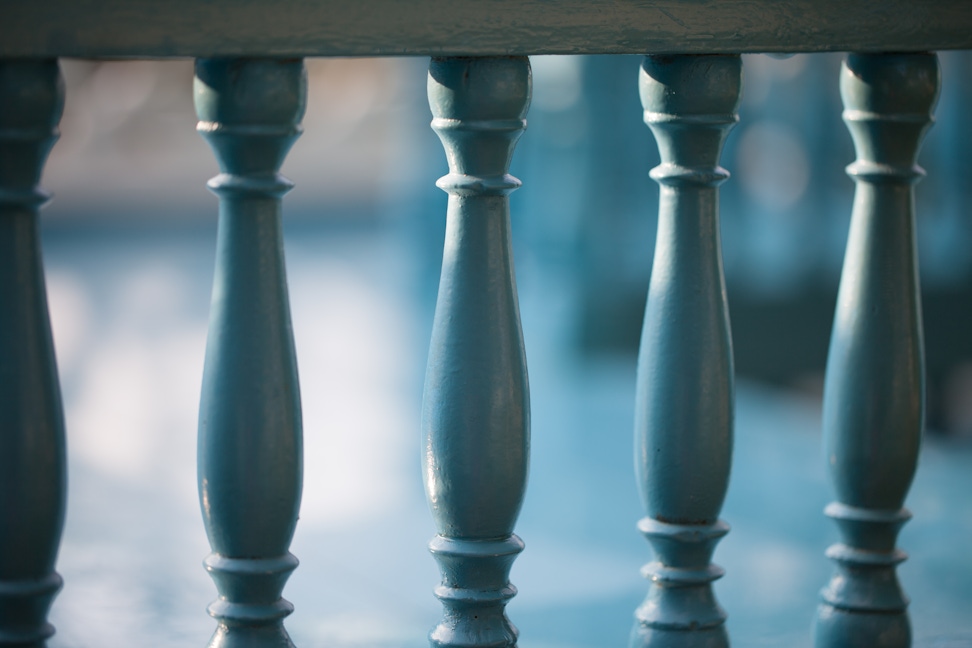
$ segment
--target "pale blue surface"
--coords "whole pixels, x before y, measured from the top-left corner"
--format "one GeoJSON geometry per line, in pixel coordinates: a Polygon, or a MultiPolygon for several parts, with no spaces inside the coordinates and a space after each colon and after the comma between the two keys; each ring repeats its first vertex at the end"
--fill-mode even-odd
{"type": "MultiPolygon", "coordinates": [[[[215,245],[214,218],[206,216],[199,230],[68,229],[44,232],[51,307],[65,398],[70,462],[68,516],[58,568],[67,582],[50,615],[58,630],[51,647],[202,646],[216,625],[204,612],[216,591],[200,564],[208,549],[195,493],[195,427],[215,245]]],[[[418,280],[421,253],[394,227],[333,228],[304,226],[287,230],[287,263],[304,408],[306,490],[292,551],[302,561],[284,592],[297,608],[286,624],[297,646],[420,646],[441,612],[431,591],[439,576],[426,546],[434,531],[420,482],[419,406],[432,309],[428,288],[418,280]]],[[[642,516],[632,466],[634,358],[581,361],[569,352],[576,296],[572,278],[546,271],[527,250],[514,247],[531,384],[533,432],[531,473],[517,532],[527,543],[511,574],[520,592],[508,608],[524,648],[624,646],[647,585],[637,573],[651,552],[633,525],[642,516]]],[[[823,552],[837,534],[821,510],[829,500],[819,436],[819,402],[737,382],[736,444],[724,518],[733,526],[714,558],[728,573],[716,586],[735,646],[806,646],[818,592],[831,573],[823,552]]],[[[966,550],[972,533],[972,446],[927,441],[908,505],[916,515],[902,532],[901,544],[912,557],[900,569],[919,643],[942,634],[972,633],[972,560],[966,550]]],[[[444,209],[426,217],[441,225],[444,209]]]]}

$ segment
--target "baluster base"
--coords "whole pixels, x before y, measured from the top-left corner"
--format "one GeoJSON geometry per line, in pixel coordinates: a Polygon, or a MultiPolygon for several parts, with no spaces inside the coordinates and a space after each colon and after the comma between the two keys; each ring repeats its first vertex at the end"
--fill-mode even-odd
{"type": "Polygon", "coordinates": [[[286,581],[298,564],[298,560],[291,554],[269,559],[239,559],[227,558],[215,553],[209,555],[203,564],[215,582],[221,596],[208,607],[209,614],[218,620],[219,625],[209,644],[209,648],[292,648],[293,644],[283,625],[283,620],[294,611],[292,603],[280,597],[286,581]]]}
{"type": "Polygon", "coordinates": [[[442,584],[436,588],[435,595],[443,604],[444,618],[429,634],[430,645],[436,648],[513,648],[517,645],[518,632],[505,614],[505,605],[518,591],[509,581],[509,572],[516,557],[525,547],[519,536],[512,535],[504,540],[478,540],[458,539],[436,536],[430,544],[430,550],[440,567],[443,579],[442,584]]]}
{"type": "Polygon", "coordinates": [[[814,648],[905,648],[911,648],[912,638],[910,622],[907,613],[868,613],[840,609],[824,603],[818,607],[814,628],[814,648]]]}
{"type": "Polygon", "coordinates": [[[829,584],[821,590],[821,603],[818,609],[814,626],[814,645],[818,648],[853,648],[859,646],[879,648],[909,648],[911,644],[911,630],[907,609],[909,602],[897,578],[896,567],[907,558],[906,553],[895,547],[895,540],[901,528],[912,516],[907,509],[889,510],[858,508],[835,502],[827,506],[826,514],[836,521],[844,541],[828,548],[826,556],[834,562],[836,570],[829,584]]]}
{"type": "Polygon", "coordinates": [[[715,598],[711,583],[724,575],[724,569],[710,562],[717,542],[729,532],[729,525],[720,520],[710,525],[689,525],[671,524],[646,516],[637,526],[650,542],[656,554],[656,560],[643,567],[642,574],[651,584],[647,597],[635,613],[636,622],[631,634],[630,648],[727,648],[729,644],[725,623],[727,616],[715,598]]]}
{"type": "Polygon", "coordinates": [[[282,620],[271,624],[258,627],[247,624],[227,623],[221,623],[210,640],[207,648],[296,648],[282,624],[282,620]]]}
{"type": "Polygon", "coordinates": [[[629,644],[630,648],[728,648],[729,644],[728,634],[724,625],[708,629],[668,630],[649,627],[641,624],[636,624],[632,631],[629,644]]]}
{"type": "Polygon", "coordinates": [[[8,646],[20,648],[43,648],[47,639],[54,635],[55,629],[46,619],[53,600],[62,587],[64,580],[56,573],[51,573],[48,577],[38,580],[0,581],[0,646],[8,646]]]}

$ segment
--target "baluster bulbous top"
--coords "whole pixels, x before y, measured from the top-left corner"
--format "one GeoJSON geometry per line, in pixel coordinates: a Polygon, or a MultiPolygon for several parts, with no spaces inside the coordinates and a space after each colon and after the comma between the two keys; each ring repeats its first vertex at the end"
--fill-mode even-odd
{"type": "Polygon", "coordinates": [[[484,121],[495,120],[524,119],[530,106],[532,85],[530,65],[523,65],[524,57],[494,57],[484,58],[464,57],[432,58],[428,76],[428,93],[431,110],[435,118],[484,121]]]}
{"type": "Polygon", "coordinates": [[[0,65],[0,96],[3,100],[3,110],[0,110],[0,129],[14,129],[49,130],[57,127],[63,112],[64,102],[64,86],[56,59],[31,61],[10,61],[0,65]]]}
{"type": "MultiPolygon", "coordinates": [[[[530,66],[527,57],[470,58],[432,58],[428,78],[428,94],[433,116],[432,126],[442,141],[451,173],[460,176],[474,176],[481,179],[494,178],[495,182],[486,181],[484,187],[499,182],[501,186],[493,187],[501,192],[510,190],[519,184],[511,178],[504,178],[509,168],[515,143],[526,127],[525,117],[530,103],[532,82],[530,66]]],[[[444,179],[446,190],[467,184],[468,180],[455,177],[444,179]]]]}
{"type": "Polygon", "coordinates": [[[716,55],[694,56],[646,56],[641,68],[639,88],[645,120],[655,135],[663,165],[652,176],[663,184],[670,184],[666,177],[680,174],[675,172],[682,167],[694,167],[696,171],[708,170],[707,175],[697,177],[699,181],[714,184],[728,177],[728,173],[717,165],[721,147],[730,129],[738,120],[737,112],[743,75],[740,56],[716,55]]]}
{"type": "Polygon", "coordinates": [[[840,79],[840,93],[846,109],[886,114],[912,114],[927,117],[935,103],[939,92],[939,64],[936,56],[930,53],[920,54],[850,54],[843,64],[840,79]]]}
{"type": "MultiPolygon", "coordinates": [[[[64,84],[57,61],[50,59],[46,60],[6,61],[0,63],[0,133],[13,137],[5,137],[5,153],[0,154],[0,183],[7,189],[32,189],[39,183],[44,163],[58,135],[58,126],[63,112],[64,102],[64,84]]],[[[40,201],[44,194],[38,194],[40,201]]]]}
{"type": "Polygon", "coordinates": [[[305,111],[307,87],[306,73],[302,59],[197,59],[195,69],[194,98],[199,124],[197,128],[211,144],[223,172],[233,174],[275,173],[281,166],[290,148],[302,130],[300,124],[305,111]]]}
{"type": "Polygon", "coordinates": [[[937,57],[932,53],[919,54],[850,54],[843,63],[840,78],[840,90],[845,109],[843,115],[853,139],[858,159],[848,170],[853,177],[864,177],[873,181],[896,181],[913,182],[924,174],[915,164],[923,135],[933,121],[931,113],[938,96],[940,71],[937,57]]]}
{"type": "Polygon", "coordinates": [[[302,59],[198,59],[195,68],[194,95],[197,114],[200,120],[233,126],[285,125],[298,126],[304,116],[306,100],[306,75],[302,59]]]}
{"type": "Polygon", "coordinates": [[[739,104],[742,78],[740,57],[733,55],[701,55],[697,56],[649,56],[644,58],[641,69],[639,89],[642,103],[646,111],[675,115],[729,115],[735,113],[739,104]]]}

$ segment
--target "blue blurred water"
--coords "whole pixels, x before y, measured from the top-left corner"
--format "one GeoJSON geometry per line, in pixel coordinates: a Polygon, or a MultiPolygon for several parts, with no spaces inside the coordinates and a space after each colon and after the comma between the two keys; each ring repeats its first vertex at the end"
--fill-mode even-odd
{"type": "MultiPolygon", "coordinates": [[[[66,405],[70,475],[69,511],[58,568],[67,583],[52,611],[56,648],[203,645],[215,626],[204,610],[216,592],[200,564],[208,549],[195,493],[195,427],[215,240],[214,222],[203,218],[203,225],[98,228],[93,226],[50,227],[44,238],[51,307],[66,405]]],[[[297,608],[287,625],[298,646],[421,646],[440,612],[431,591],[439,576],[425,547],[434,532],[422,492],[419,467],[419,406],[434,295],[427,272],[429,251],[399,225],[342,226],[287,224],[287,260],[303,398],[306,452],[304,500],[292,551],[302,560],[284,594],[297,608]]],[[[641,514],[632,468],[633,358],[623,355],[579,356],[571,344],[580,293],[573,277],[518,251],[518,280],[532,391],[533,446],[530,480],[518,530],[528,546],[511,573],[520,593],[508,607],[524,648],[624,646],[646,584],[637,572],[651,552],[633,526],[641,514]]],[[[725,517],[734,528],[715,553],[728,575],[716,585],[736,646],[806,646],[818,591],[831,574],[823,550],[837,535],[821,511],[829,498],[819,440],[819,403],[815,398],[739,382],[737,386],[737,445],[725,517]]],[[[911,558],[901,569],[919,643],[946,634],[972,635],[972,559],[967,549],[972,532],[972,446],[928,437],[909,504],[916,516],[900,537],[911,558]]]]}

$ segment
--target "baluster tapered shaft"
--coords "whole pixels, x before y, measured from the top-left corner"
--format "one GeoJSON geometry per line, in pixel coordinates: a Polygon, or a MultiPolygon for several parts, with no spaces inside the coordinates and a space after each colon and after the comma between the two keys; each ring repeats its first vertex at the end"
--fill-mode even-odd
{"type": "Polygon", "coordinates": [[[710,562],[717,541],[728,532],[728,525],[718,518],[728,485],[733,437],[733,368],[729,322],[719,236],[718,187],[729,175],[718,163],[725,137],[736,122],[741,85],[741,62],[738,56],[645,57],[639,80],[645,119],[657,140],[662,162],[650,174],[661,186],[658,231],[638,363],[635,429],[636,473],[647,515],[638,525],[654,548],[655,559],[642,570],[651,583],[646,600],[637,611],[631,638],[632,647],[716,647],[729,645],[724,623],[726,616],[714,597],[711,582],[722,575],[722,569],[710,562]]]}
{"type": "Polygon", "coordinates": [[[63,581],[54,570],[64,521],[66,497],[66,458],[63,413],[50,324],[37,224],[38,209],[49,197],[37,187],[45,160],[56,140],[64,101],[64,87],[57,60],[29,61],[0,61],[0,646],[42,647],[55,630],[47,621],[48,610],[63,581]]]}
{"type": "Polygon", "coordinates": [[[219,624],[209,646],[224,648],[293,646],[282,622],[294,607],[280,596],[285,582],[298,561],[288,552],[299,510],[302,479],[302,439],[299,388],[285,274],[281,226],[281,197],[292,185],[277,172],[299,133],[306,100],[306,76],[302,60],[197,60],[194,88],[199,130],[211,145],[223,172],[208,183],[220,200],[217,254],[199,421],[198,472],[201,507],[212,551],[205,563],[219,590],[219,598],[208,608],[219,624]]]}
{"type": "Polygon", "coordinates": [[[934,54],[849,55],[842,68],[839,84],[845,108],[844,117],[854,141],[858,159],[847,168],[857,186],[828,359],[823,416],[826,457],[838,499],[825,510],[837,523],[842,539],[826,551],[837,567],[831,582],[822,591],[815,626],[815,645],[821,648],[904,648],[912,644],[907,602],[896,575],[896,565],[907,557],[896,546],[897,533],[911,515],[903,506],[915,472],[923,422],[924,394],[924,358],[915,238],[913,183],[924,173],[915,163],[922,138],[929,125],[939,86],[939,66],[934,54]]]}
{"type": "Polygon", "coordinates": [[[518,633],[505,614],[505,604],[517,592],[509,581],[509,569],[524,544],[513,532],[524,494],[529,448],[529,410],[528,383],[512,260],[508,194],[521,184],[507,173],[515,144],[524,129],[531,92],[531,70],[526,57],[499,58],[439,58],[431,61],[428,82],[429,99],[434,118],[432,124],[446,150],[450,171],[437,185],[449,194],[444,255],[426,379],[423,412],[423,466],[427,494],[438,534],[429,546],[442,572],[442,584],[434,591],[444,606],[444,619],[430,633],[431,645],[441,647],[515,647],[518,633]]]}

